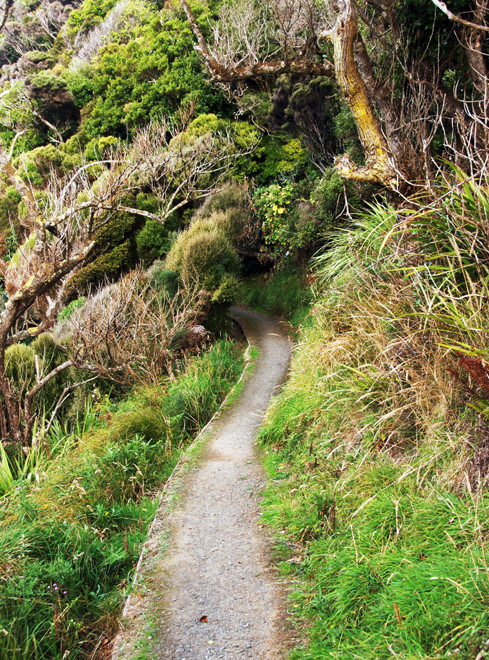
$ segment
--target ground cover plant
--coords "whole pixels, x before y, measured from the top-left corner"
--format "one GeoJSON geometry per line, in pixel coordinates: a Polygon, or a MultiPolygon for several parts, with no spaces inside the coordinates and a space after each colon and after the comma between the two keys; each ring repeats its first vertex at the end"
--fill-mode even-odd
{"type": "Polygon", "coordinates": [[[130,397],[116,405],[108,402],[87,407],[76,432],[67,436],[62,426],[56,425],[51,435],[52,461],[40,460],[26,478],[13,484],[14,492],[0,502],[0,656],[7,658],[87,658],[103,651],[117,627],[117,619],[127,586],[157,506],[156,492],[170,474],[180,454],[213,414],[242,371],[242,360],[239,348],[233,342],[221,340],[200,357],[188,359],[180,375],[157,386],[139,387],[130,397]]]}
{"type": "Polygon", "coordinates": [[[264,506],[264,518],[280,533],[282,570],[295,582],[294,610],[299,621],[309,620],[310,629],[292,658],[410,658],[483,657],[486,648],[489,587],[486,532],[489,519],[487,444],[489,433],[487,409],[487,265],[484,237],[488,222],[487,183],[474,182],[457,173],[448,186],[442,183],[432,203],[399,210],[379,204],[361,217],[354,228],[336,233],[329,250],[316,259],[317,286],[315,303],[300,336],[289,381],[272,408],[260,438],[272,480],[264,506]]]}
{"type": "Polygon", "coordinates": [[[294,658],[477,658],[487,655],[487,482],[489,471],[489,328],[488,19],[486,0],[439,2],[368,0],[211,0],[207,1],[85,0],[81,3],[5,0],[0,17],[0,499],[0,656],[52,658],[100,656],[115,626],[120,597],[154,511],[153,491],[164,481],[182,449],[211,414],[240,369],[234,347],[220,341],[199,360],[182,359],[222,334],[227,306],[237,300],[288,321],[299,339],[290,380],[271,410],[261,440],[272,479],[264,516],[280,533],[282,568],[298,586],[293,609],[308,628],[294,658]],[[218,186],[223,190],[201,203],[218,186]]]}
{"type": "Polygon", "coordinates": [[[307,316],[309,304],[313,301],[313,297],[310,286],[311,282],[308,278],[306,273],[284,269],[245,279],[242,285],[242,300],[250,307],[264,313],[277,316],[291,324],[293,328],[298,328],[307,316]]]}

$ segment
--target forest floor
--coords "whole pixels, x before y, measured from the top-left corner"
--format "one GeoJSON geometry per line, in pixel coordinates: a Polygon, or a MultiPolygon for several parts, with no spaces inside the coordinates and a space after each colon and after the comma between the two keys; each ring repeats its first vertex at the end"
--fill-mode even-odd
{"type": "Polygon", "coordinates": [[[121,631],[114,646],[113,660],[155,658],[185,660],[251,658],[256,660],[283,657],[290,643],[284,591],[271,560],[271,541],[260,522],[260,506],[265,477],[254,448],[254,441],[272,396],[284,381],[289,366],[290,346],[286,333],[276,321],[253,312],[233,308],[232,315],[242,327],[251,345],[258,348],[259,356],[237,393],[207,429],[197,452],[178,468],[176,477],[163,498],[145,549],[133,592],[125,608],[121,631]]]}

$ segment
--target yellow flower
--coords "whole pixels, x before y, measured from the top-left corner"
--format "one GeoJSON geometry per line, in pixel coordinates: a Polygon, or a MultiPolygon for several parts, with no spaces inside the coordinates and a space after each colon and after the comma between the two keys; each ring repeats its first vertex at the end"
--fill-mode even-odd
{"type": "Polygon", "coordinates": [[[284,213],[285,209],[286,208],[281,207],[277,209],[277,211],[280,215],[284,213]]]}

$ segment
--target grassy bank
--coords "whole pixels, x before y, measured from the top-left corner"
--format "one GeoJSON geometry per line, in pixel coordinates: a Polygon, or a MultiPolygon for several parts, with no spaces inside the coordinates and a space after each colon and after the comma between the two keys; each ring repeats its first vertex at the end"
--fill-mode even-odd
{"type": "Polygon", "coordinates": [[[115,630],[124,593],[156,509],[155,493],[171,472],[181,452],[210,418],[241,373],[243,361],[238,347],[231,342],[219,341],[205,354],[188,362],[183,373],[173,381],[168,380],[158,387],[139,390],[115,408],[109,404],[87,412],[79,437],[63,437],[60,429],[54,443],[54,459],[40,468],[33,482],[20,484],[13,495],[0,503],[0,657],[14,660],[28,658],[85,658],[103,652],[105,642],[115,630]]]}
{"type": "Polygon", "coordinates": [[[243,281],[241,295],[243,303],[257,311],[278,317],[290,323],[296,329],[304,320],[307,315],[308,307],[312,300],[311,289],[307,281],[307,274],[299,272],[279,271],[250,278],[243,281]]]}
{"type": "Polygon", "coordinates": [[[305,659],[478,658],[485,657],[489,611],[487,456],[487,399],[481,378],[488,326],[486,280],[480,251],[470,251],[478,237],[476,217],[459,211],[479,193],[479,211],[487,193],[470,187],[451,199],[451,209],[439,202],[431,208],[403,215],[386,208],[377,208],[360,220],[356,229],[338,234],[330,252],[316,263],[320,285],[316,304],[300,335],[288,384],[273,405],[260,438],[271,480],[263,515],[279,534],[281,566],[295,584],[293,611],[306,635],[292,657],[305,659]]]}

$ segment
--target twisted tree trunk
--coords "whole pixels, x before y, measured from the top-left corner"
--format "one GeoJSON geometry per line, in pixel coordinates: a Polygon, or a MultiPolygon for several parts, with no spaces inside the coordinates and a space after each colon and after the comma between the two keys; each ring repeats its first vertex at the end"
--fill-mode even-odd
{"type": "Polygon", "coordinates": [[[348,179],[377,182],[390,187],[395,187],[397,183],[396,169],[393,158],[369,99],[366,86],[355,61],[354,47],[358,34],[356,14],[352,0],[341,0],[338,4],[339,13],[334,27],[330,30],[323,31],[322,36],[332,42],[334,53],[335,76],[344,98],[354,118],[365,155],[365,166],[356,166],[346,154],[336,159],[336,166],[341,176],[348,179]]]}

